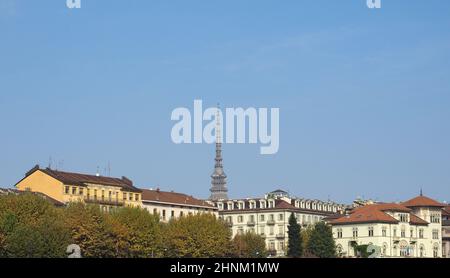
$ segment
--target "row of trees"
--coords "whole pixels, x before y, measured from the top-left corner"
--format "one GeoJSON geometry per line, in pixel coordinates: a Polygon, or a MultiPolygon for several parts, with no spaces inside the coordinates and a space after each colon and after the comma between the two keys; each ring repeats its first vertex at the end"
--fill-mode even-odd
{"type": "MultiPolygon", "coordinates": [[[[42,198],[30,193],[17,195],[0,196],[0,257],[67,257],[67,247],[73,243],[80,247],[82,257],[106,258],[110,257],[125,258],[178,257],[241,257],[252,258],[269,256],[262,237],[253,233],[248,233],[231,238],[231,232],[224,222],[209,214],[201,214],[182,217],[166,223],[160,223],[158,215],[154,215],[143,209],[126,207],[114,210],[109,213],[102,212],[98,206],[88,205],[81,203],[73,203],[65,207],[58,208],[42,198]]],[[[317,257],[331,257],[335,255],[326,252],[329,243],[321,237],[328,232],[326,225],[317,225],[310,231],[306,229],[301,232],[294,217],[295,222],[289,224],[289,257],[301,257],[306,249],[317,257]]]]}

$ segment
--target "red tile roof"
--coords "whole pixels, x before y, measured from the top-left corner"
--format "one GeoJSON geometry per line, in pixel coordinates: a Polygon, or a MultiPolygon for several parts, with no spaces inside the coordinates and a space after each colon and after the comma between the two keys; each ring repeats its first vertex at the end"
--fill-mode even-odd
{"type": "Polygon", "coordinates": [[[399,204],[393,203],[381,203],[379,204],[373,204],[360,207],[353,209],[350,214],[330,221],[331,225],[341,225],[353,223],[390,223],[395,224],[399,222],[399,221],[390,215],[386,213],[388,211],[410,213],[410,223],[417,225],[426,225],[429,223],[424,220],[412,214],[410,209],[406,207],[399,204]]]}
{"type": "Polygon", "coordinates": [[[197,199],[191,196],[185,194],[173,192],[160,191],[159,189],[155,190],[142,189],[142,200],[145,204],[145,202],[157,202],[175,204],[183,206],[192,206],[205,207],[213,209],[215,207],[205,201],[197,199]]]}
{"type": "Polygon", "coordinates": [[[296,207],[289,203],[283,200],[281,200],[277,199],[275,203],[275,208],[280,209],[296,209],[296,207]]]}
{"type": "Polygon", "coordinates": [[[445,207],[445,204],[440,203],[430,198],[421,195],[421,196],[416,197],[407,201],[402,203],[403,206],[410,207],[445,207]]]}

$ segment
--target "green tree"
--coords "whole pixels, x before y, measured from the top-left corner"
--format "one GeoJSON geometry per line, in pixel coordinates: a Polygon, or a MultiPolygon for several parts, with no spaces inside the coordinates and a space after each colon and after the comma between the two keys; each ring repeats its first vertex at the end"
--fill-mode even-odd
{"type": "Polygon", "coordinates": [[[146,209],[125,207],[112,211],[111,216],[113,221],[117,221],[112,225],[118,225],[120,229],[125,227],[125,231],[115,233],[117,234],[126,233],[125,239],[127,242],[128,253],[123,255],[129,257],[140,258],[157,257],[162,255],[162,236],[161,225],[158,216],[150,214],[146,209]]]}
{"type": "Polygon", "coordinates": [[[267,257],[267,252],[266,248],[265,239],[259,235],[254,233],[248,232],[242,235],[238,234],[233,238],[232,245],[233,243],[234,256],[241,258],[262,258],[267,257]]]}
{"type": "Polygon", "coordinates": [[[127,230],[118,223],[109,219],[107,214],[103,213],[98,206],[92,205],[87,205],[83,203],[70,203],[64,213],[67,227],[69,227],[71,233],[72,243],[79,245],[81,249],[81,256],[86,257],[102,258],[109,257],[122,257],[126,255],[129,247],[127,243],[124,239],[127,235],[127,230]]]}
{"type": "Polygon", "coordinates": [[[336,257],[336,251],[335,242],[332,234],[332,230],[330,226],[323,222],[319,222],[315,224],[315,225],[310,237],[308,244],[308,250],[311,254],[320,258],[332,258],[336,257]]]}
{"type": "Polygon", "coordinates": [[[214,215],[208,214],[198,214],[194,215],[190,215],[171,220],[164,228],[164,238],[165,246],[164,255],[170,257],[192,257],[197,258],[220,257],[226,257],[231,255],[232,251],[231,236],[231,232],[224,222],[218,219],[214,215]]]}
{"type": "Polygon", "coordinates": [[[303,250],[306,251],[308,247],[309,240],[314,229],[314,225],[309,225],[301,229],[301,233],[302,241],[303,250]]]}
{"type": "Polygon", "coordinates": [[[287,254],[289,257],[298,258],[302,256],[303,250],[301,232],[301,227],[298,223],[294,213],[292,213],[289,218],[288,231],[288,254],[287,254]]]}
{"type": "Polygon", "coordinates": [[[9,257],[38,258],[66,257],[66,248],[70,241],[69,230],[66,228],[62,219],[61,210],[56,208],[50,203],[39,196],[29,193],[16,195],[0,196],[0,257],[9,257]]]}

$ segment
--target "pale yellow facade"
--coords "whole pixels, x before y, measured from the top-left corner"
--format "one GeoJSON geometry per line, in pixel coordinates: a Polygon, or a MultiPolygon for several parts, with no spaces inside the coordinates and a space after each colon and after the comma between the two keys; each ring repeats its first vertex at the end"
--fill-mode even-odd
{"type": "Polygon", "coordinates": [[[122,206],[142,207],[142,194],[139,192],[135,192],[127,191],[119,186],[111,186],[103,184],[85,183],[82,185],[66,184],[55,178],[40,170],[36,170],[17,183],[16,186],[17,190],[26,191],[39,192],[47,195],[62,203],[79,202],[91,203],[98,204],[104,210],[108,210],[115,207],[122,206]]]}

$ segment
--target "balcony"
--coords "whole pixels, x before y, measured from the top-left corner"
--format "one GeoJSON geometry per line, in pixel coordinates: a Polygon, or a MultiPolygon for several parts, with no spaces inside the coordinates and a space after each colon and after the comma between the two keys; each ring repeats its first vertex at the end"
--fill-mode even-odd
{"type": "Polygon", "coordinates": [[[232,227],[233,226],[233,222],[231,221],[225,221],[225,225],[229,227],[232,227]]]}
{"type": "Polygon", "coordinates": [[[85,203],[98,204],[114,206],[122,206],[124,205],[124,201],[119,199],[107,198],[103,198],[87,197],[88,196],[84,197],[84,201],[85,203]]]}
{"type": "Polygon", "coordinates": [[[278,233],[276,236],[277,239],[284,239],[285,237],[284,233],[278,233]]]}
{"type": "Polygon", "coordinates": [[[247,222],[247,225],[250,226],[255,226],[256,223],[254,223],[256,222],[251,220],[247,222]]]}
{"type": "Polygon", "coordinates": [[[275,225],[275,220],[267,220],[267,225],[275,225]]]}

